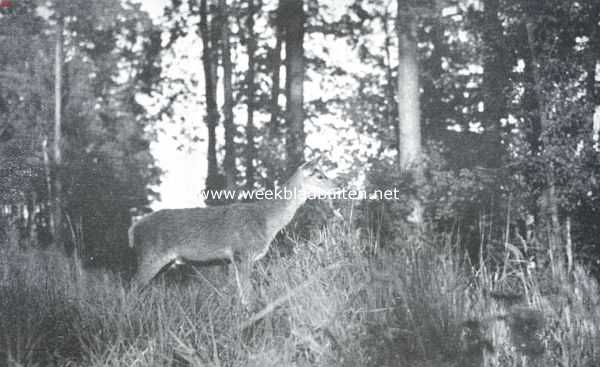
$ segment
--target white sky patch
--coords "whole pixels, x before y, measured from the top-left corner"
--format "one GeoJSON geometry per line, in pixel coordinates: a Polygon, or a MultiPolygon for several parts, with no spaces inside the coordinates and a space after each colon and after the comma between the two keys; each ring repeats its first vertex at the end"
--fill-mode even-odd
{"type": "Polygon", "coordinates": [[[513,72],[521,73],[524,72],[525,68],[525,63],[523,59],[518,59],[517,63],[518,64],[513,67],[513,72]]]}
{"type": "Polygon", "coordinates": [[[593,137],[594,141],[598,141],[598,137],[600,132],[600,107],[596,107],[593,116],[593,137]]]}
{"type": "MultiPolygon", "coordinates": [[[[199,194],[204,187],[206,172],[206,144],[201,142],[193,145],[184,140],[181,133],[182,127],[202,140],[206,141],[206,129],[203,122],[204,108],[199,102],[203,92],[203,82],[196,85],[187,85],[193,90],[180,98],[173,107],[174,115],[171,121],[164,120],[156,122],[157,141],[151,143],[150,149],[158,165],[164,172],[159,186],[152,188],[160,193],[162,200],[153,202],[150,206],[155,210],[163,208],[179,208],[205,206],[199,194]],[[186,147],[180,150],[182,144],[186,147]]],[[[163,72],[170,78],[178,78],[188,81],[193,78],[198,80],[197,73],[201,73],[201,47],[197,38],[193,35],[178,41],[174,46],[174,52],[164,55],[163,66],[163,72]]],[[[147,11],[154,20],[160,22],[164,7],[171,2],[167,0],[138,0],[143,10],[147,11]]],[[[150,112],[156,112],[158,106],[164,104],[166,96],[170,95],[176,89],[168,89],[163,91],[163,95],[157,95],[140,102],[149,108],[150,112]]]]}
{"type": "Polygon", "coordinates": [[[162,15],[162,11],[167,4],[170,4],[170,0],[133,0],[136,2],[141,3],[142,9],[148,12],[152,18],[157,19],[162,15]]]}
{"type": "MultiPolygon", "coordinates": [[[[176,208],[205,206],[199,194],[204,187],[206,172],[206,146],[207,132],[203,121],[204,115],[204,106],[199,103],[204,87],[203,83],[198,83],[195,87],[191,86],[191,94],[186,94],[174,104],[174,121],[162,121],[158,123],[159,130],[157,141],[151,144],[151,152],[157,160],[157,164],[165,171],[161,179],[161,185],[157,188],[161,195],[161,201],[153,203],[152,208],[176,208]],[[202,139],[196,144],[188,143],[181,133],[182,127],[190,134],[202,139]],[[178,149],[183,144],[186,148],[178,149]]],[[[200,62],[200,48],[194,40],[189,38],[177,43],[173,57],[167,57],[167,62],[173,65],[164,71],[171,77],[189,78],[193,77],[197,79],[194,73],[199,71],[200,62]],[[186,55],[187,57],[177,57],[177,55],[186,55]]]]}

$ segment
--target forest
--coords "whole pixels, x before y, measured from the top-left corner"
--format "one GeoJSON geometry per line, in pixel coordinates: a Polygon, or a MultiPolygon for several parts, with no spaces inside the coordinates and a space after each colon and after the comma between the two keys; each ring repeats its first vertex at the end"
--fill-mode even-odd
{"type": "MultiPolygon", "coordinates": [[[[113,0],[0,0],[0,366],[536,366],[591,367],[600,365],[600,222],[600,0],[113,0]],[[127,230],[154,211],[168,167],[161,166],[153,148],[166,135],[181,150],[201,150],[203,159],[186,170],[202,170],[206,182],[198,191],[243,190],[262,192],[282,187],[303,163],[320,157],[319,167],[338,187],[371,192],[389,190],[400,193],[391,199],[345,198],[307,201],[273,240],[264,258],[255,262],[248,282],[254,296],[251,308],[239,299],[234,257],[229,264],[168,264],[148,286],[134,281],[140,265],[127,230]]],[[[239,208],[236,200],[205,199],[205,208],[239,208]]]]}

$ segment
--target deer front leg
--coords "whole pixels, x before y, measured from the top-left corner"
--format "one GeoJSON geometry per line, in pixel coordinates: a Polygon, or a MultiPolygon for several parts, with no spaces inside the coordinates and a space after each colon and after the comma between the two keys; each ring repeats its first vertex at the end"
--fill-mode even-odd
{"type": "Polygon", "coordinates": [[[252,264],[251,259],[244,254],[236,254],[231,258],[231,262],[234,269],[236,280],[241,302],[245,306],[249,306],[251,299],[252,288],[250,276],[251,276],[252,264]]]}
{"type": "Polygon", "coordinates": [[[150,256],[146,258],[141,260],[138,266],[138,273],[136,277],[139,284],[144,287],[148,285],[153,278],[158,274],[163,267],[169,263],[169,261],[161,258],[153,258],[150,256]]]}

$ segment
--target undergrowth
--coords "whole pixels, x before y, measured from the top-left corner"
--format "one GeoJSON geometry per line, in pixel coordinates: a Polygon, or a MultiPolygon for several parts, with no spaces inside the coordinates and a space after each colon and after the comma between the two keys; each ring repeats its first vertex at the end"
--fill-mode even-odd
{"type": "Polygon", "coordinates": [[[0,248],[0,365],[19,366],[406,366],[595,366],[600,364],[600,294],[596,281],[578,264],[569,272],[556,255],[547,266],[534,268],[524,261],[518,250],[507,248],[505,266],[494,267],[485,263],[473,268],[450,240],[419,235],[407,236],[382,249],[361,232],[337,221],[307,240],[298,240],[291,254],[280,256],[273,250],[268,258],[257,263],[253,272],[254,304],[250,311],[240,305],[232,275],[216,269],[199,269],[193,277],[182,283],[163,278],[144,290],[107,273],[81,271],[59,253],[39,250],[22,251],[7,243],[0,248]]]}

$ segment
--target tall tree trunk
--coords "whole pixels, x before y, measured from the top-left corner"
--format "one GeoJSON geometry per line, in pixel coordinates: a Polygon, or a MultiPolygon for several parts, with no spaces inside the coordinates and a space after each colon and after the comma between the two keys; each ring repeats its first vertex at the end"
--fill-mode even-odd
{"type": "MultiPolygon", "coordinates": [[[[531,69],[534,93],[537,104],[537,110],[539,118],[539,133],[534,147],[533,154],[544,151],[544,142],[542,138],[543,133],[550,130],[552,122],[548,115],[548,107],[546,103],[537,47],[535,30],[536,24],[532,14],[535,14],[535,10],[530,8],[526,16],[526,31],[528,46],[530,54],[531,69]]],[[[554,173],[551,168],[546,170],[547,174],[546,178],[547,184],[540,198],[539,206],[541,217],[541,230],[548,230],[550,247],[552,251],[551,254],[556,253],[560,240],[560,228],[558,202],[556,192],[554,173]]]]}
{"type": "MultiPolygon", "coordinates": [[[[399,114],[398,118],[399,146],[398,164],[401,171],[411,172],[415,180],[416,187],[419,187],[422,180],[421,155],[421,145],[419,71],[417,47],[417,20],[411,5],[406,0],[398,0],[398,17],[397,32],[399,49],[398,84],[398,106],[399,114]]],[[[409,220],[418,224],[422,223],[422,204],[416,195],[412,200],[413,210],[409,220]]]]}
{"type": "Polygon", "coordinates": [[[235,160],[235,147],[234,143],[235,127],[233,117],[233,107],[234,105],[232,83],[232,68],[230,45],[230,35],[227,0],[219,0],[221,14],[223,22],[222,27],[222,39],[221,43],[222,51],[223,76],[224,94],[224,106],[223,111],[224,115],[225,155],[223,165],[226,181],[226,185],[227,189],[234,189],[236,185],[236,178],[237,174],[235,160]]]}
{"type": "Polygon", "coordinates": [[[64,21],[62,15],[58,13],[56,28],[55,51],[55,111],[54,132],[54,165],[55,169],[54,176],[54,207],[53,211],[54,233],[54,243],[64,249],[64,237],[62,203],[62,148],[63,144],[62,129],[62,113],[63,83],[62,79],[63,73],[64,54],[63,35],[64,21]]]}
{"type": "Polygon", "coordinates": [[[392,75],[391,52],[391,38],[393,35],[389,29],[388,23],[390,19],[390,14],[386,5],[386,9],[382,20],[385,37],[384,44],[385,60],[386,78],[387,82],[385,86],[386,108],[386,120],[387,126],[393,126],[394,132],[394,148],[398,153],[399,149],[399,127],[395,120],[396,120],[393,112],[395,90],[392,75]]]}
{"type": "MultiPolygon", "coordinates": [[[[280,78],[282,42],[282,35],[280,21],[279,9],[278,8],[274,25],[276,42],[271,56],[272,78],[270,108],[270,118],[268,132],[268,144],[272,146],[272,151],[277,152],[275,150],[279,143],[280,129],[279,117],[280,113],[279,101],[280,91],[280,78]]],[[[278,158],[273,154],[267,163],[267,181],[266,185],[268,189],[274,189],[275,185],[275,181],[278,174],[276,169],[278,158]]]]}
{"type": "MultiPolygon", "coordinates": [[[[221,189],[223,185],[221,176],[219,173],[216,151],[216,130],[219,118],[219,114],[216,99],[216,73],[215,58],[214,30],[212,26],[209,30],[207,0],[201,0],[200,5],[200,29],[203,46],[203,53],[202,58],[205,82],[206,115],[205,120],[208,131],[208,150],[207,154],[208,168],[207,176],[205,185],[207,190],[216,190],[221,189]]],[[[211,201],[209,204],[215,204],[211,201]]]]}
{"type": "Polygon", "coordinates": [[[247,122],[245,131],[246,133],[245,171],[246,177],[246,189],[253,190],[255,183],[255,171],[254,162],[256,155],[256,148],[254,139],[255,135],[254,119],[255,101],[255,65],[256,43],[256,36],[254,32],[254,21],[255,5],[253,0],[248,0],[248,12],[246,21],[247,35],[247,47],[248,67],[246,85],[247,83],[247,122]]]}
{"type": "Polygon", "coordinates": [[[419,163],[421,154],[420,104],[419,99],[419,72],[417,48],[417,23],[411,10],[404,0],[398,0],[398,27],[399,55],[398,78],[399,134],[399,165],[402,170],[409,170],[419,163]]]}
{"type": "MultiPolygon", "coordinates": [[[[224,14],[222,14],[218,6],[218,0],[210,0],[208,14],[214,14],[210,18],[210,24],[208,32],[210,36],[210,51],[211,67],[212,83],[214,90],[213,94],[214,94],[215,105],[218,113],[218,107],[216,103],[217,99],[218,73],[219,61],[220,41],[222,37],[222,27],[224,20],[224,14]]],[[[217,118],[217,123],[218,125],[219,118],[217,118]]]]}
{"type": "Polygon", "coordinates": [[[46,205],[44,213],[48,219],[49,231],[53,236],[55,232],[54,214],[52,210],[48,210],[48,207],[53,208],[53,200],[52,202],[53,195],[51,169],[51,162],[48,143],[49,140],[46,132],[44,132],[42,136],[42,153],[44,169],[44,174],[46,194],[46,205]]]}
{"type": "Polygon", "coordinates": [[[305,134],[304,127],[303,94],[304,68],[304,52],[303,48],[304,28],[304,13],[302,0],[281,0],[280,5],[281,24],[285,24],[286,82],[286,141],[287,169],[289,175],[304,161],[305,134]]]}
{"type": "Polygon", "coordinates": [[[590,110],[592,125],[592,138],[597,139],[600,129],[600,110],[600,92],[597,87],[597,66],[600,59],[600,26],[597,21],[600,17],[600,2],[592,1],[589,5],[589,16],[587,33],[589,38],[590,43],[587,48],[585,56],[586,74],[586,92],[591,106],[590,110]]]}
{"type": "Polygon", "coordinates": [[[434,21],[431,25],[430,35],[433,48],[429,57],[428,64],[427,76],[422,79],[420,87],[423,91],[421,100],[422,138],[437,141],[448,139],[445,118],[448,114],[448,108],[443,100],[444,96],[443,86],[436,83],[443,79],[446,72],[442,66],[445,58],[450,52],[447,42],[444,35],[446,28],[442,21],[434,21]],[[422,98],[427,96],[427,100],[422,98]]]}
{"type": "Polygon", "coordinates": [[[506,52],[504,44],[502,23],[498,17],[499,5],[499,0],[484,0],[484,25],[482,37],[485,49],[483,56],[484,71],[482,84],[484,107],[484,143],[485,165],[489,168],[498,168],[502,164],[503,148],[501,141],[501,128],[500,121],[506,114],[506,86],[509,79],[510,65],[503,59],[506,52]]]}
{"type": "Polygon", "coordinates": [[[595,108],[600,106],[600,93],[596,85],[596,80],[597,74],[596,72],[597,64],[600,59],[600,26],[597,21],[600,17],[600,2],[595,1],[590,4],[590,19],[588,22],[589,29],[587,31],[590,43],[586,51],[586,70],[587,74],[586,81],[586,87],[589,100],[595,108]]]}

